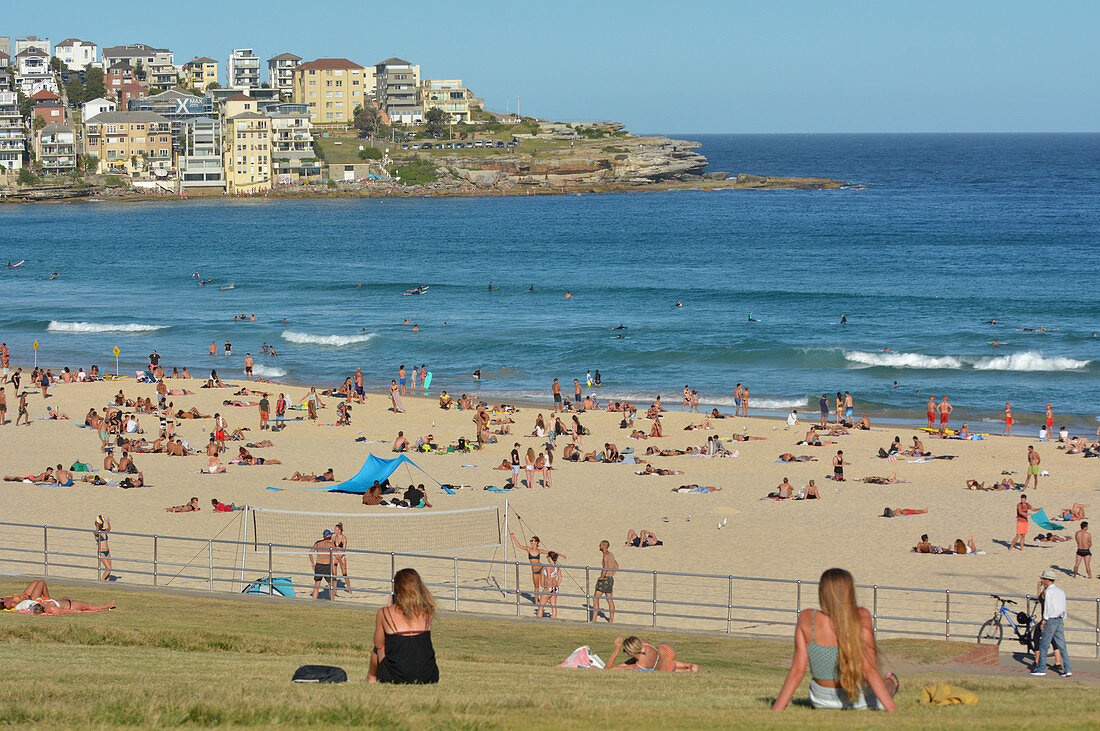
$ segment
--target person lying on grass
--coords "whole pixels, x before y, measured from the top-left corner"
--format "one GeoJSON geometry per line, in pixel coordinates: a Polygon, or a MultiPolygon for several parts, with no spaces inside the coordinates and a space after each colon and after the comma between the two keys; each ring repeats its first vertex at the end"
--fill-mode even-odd
{"type": "Polygon", "coordinates": [[[113,601],[106,605],[98,606],[64,597],[60,599],[54,599],[50,597],[48,588],[44,580],[35,580],[30,583],[22,594],[2,598],[3,608],[18,611],[31,611],[37,614],[53,615],[74,613],[103,611],[112,609],[116,606],[113,601]]]}
{"type": "Polygon", "coordinates": [[[651,671],[686,672],[700,672],[697,664],[677,661],[675,651],[669,644],[660,644],[656,646],[635,636],[625,638],[617,637],[614,643],[613,651],[604,669],[621,669],[651,671]],[[614,663],[620,652],[628,656],[624,662],[616,666],[614,663]]]}

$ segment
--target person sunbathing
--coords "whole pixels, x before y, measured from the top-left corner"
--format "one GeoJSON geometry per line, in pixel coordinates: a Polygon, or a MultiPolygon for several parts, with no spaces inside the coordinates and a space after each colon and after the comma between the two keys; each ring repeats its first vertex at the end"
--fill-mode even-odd
{"type": "Polygon", "coordinates": [[[870,484],[880,484],[878,485],[893,484],[903,482],[896,478],[896,471],[887,477],[877,476],[869,476],[861,478],[859,481],[870,484]]]}
{"type": "Polygon", "coordinates": [[[758,437],[750,436],[746,434],[734,434],[731,436],[731,440],[741,442],[763,440],[767,439],[763,437],[758,437]]]}
{"type": "Polygon", "coordinates": [[[176,506],[165,508],[165,512],[181,513],[182,512],[193,512],[200,511],[199,500],[197,497],[193,497],[190,501],[184,504],[176,506]]]}
{"type": "Polygon", "coordinates": [[[929,509],[913,509],[891,508],[888,507],[884,509],[882,517],[908,516],[928,513],[929,509]]]}
{"type": "Polygon", "coordinates": [[[245,446],[249,448],[263,448],[270,447],[274,446],[273,442],[267,439],[254,443],[248,442],[245,446]]]}
{"type": "Polygon", "coordinates": [[[685,426],[683,430],[687,431],[702,430],[709,430],[713,429],[713,425],[711,423],[709,418],[705,417],[698,425],[692,424],[685,426]]]}
{"type": "Polygon", "coordinates": [[[46,406],[47,414],[47,418],[51,420],[70,420],[69,415],[58,408],[51,406],[46,406]]]}
{"type": "Polygon", "coordinates": [[[635,473],[639,475],[656,475],[665,476],[686,474],[681,470],[674,470],[662,468],[654,468],[652,464],[647,464],[644,470],[635,473]]]}
{"type": "Polygon", "coordinates": [[[710,486],[706,486],[695,484],[683,485],[672,489],[671,492],[682,493],[709,493],[723,490],[721,487],[710,486]]]}
{"type": "Polygon", "coordinates": [[[804,462],[817,461],[817,458],[809,455],[795,456],[789,453],[784,453],[779,456],[779,460],[785,462],[804,462]]]}
{"type": "Polygon", "coordinates": [[[182,410],[178,410],[174,416],[178,419],[201,419],[212,418],[212,416],[203,414],[195,407],[193,407],[186,411],[182,410]]]}
{"type": "Polygon", "coordinates": [[[647,439],[649,435],[643,431],[639,430],[633,430],[628,438],[635,439],[647,439]]]}
{"type": "Polygon", "coordinates": [[[300,473],[296,471],[292,476],[286,479],[291,481],[310,482],[334,482],[334,469],[330,467],[327,471],[320,475],[300,473]]]}
{"type": "Polygon", "coordinates": [[[624,638],[620,637],[616,638],[613,651],[604,669],[618,669],[678,672],[699,672],[699,665],[678,661],[674,650],[669,644],[660,644],[656,646],[635,636],[624,638]],[[614,665],[615,660],[621,651],[628,656],[627,660],[619,665],[614,665]]]}
{"type": "Polygon", "coordinates": [[[0,605],[5,609],[17,611],[32,611],[36,614],[58,614],[112,610],[115,606],[114,602],[101,606],[97,606],[71,599],[67,597],[57,600],[50,597],[48,588],[45,582],[41,580],[36,580],[31,582],[21,594],[3,597],[0,601],[0,605]]]}
{"type": "Polygon", "coordinates": [[[1072,508],[1063,509],[1056,517],[1055,519],[1063,521],[1079,521],[1085,519],[1085,509],[1089,504],[1074,503],[1072,508]]]}
{"type": "Polygon", "coordinates": [[[241,464],[245,464],[253,466],[270,465],[282,464],[280,460],[272,458],[255,457],[242,445],[239,449],[238,459],[241,464]]]}
{"type": "Polygon", "coordinates": [[[643,529],[638,533],[631,529],[627,533],[626,545],[634,547],[638,547],[642,548],[654,546],[663,545],[663,541],[658,540],[656,536],[653,532],[643,529]]]}
{"type": "Polygon", "coordinates": [[[780,485],[776,489],[779,499],[787,499],[792,497],[793,493],[793,487],[786,476],[784,477],[780,485]]]}
{"type": "Polygon", "coordinates": [[[1037,542],[1054,543],[1066,542],[1072,540],[1068,537],[1058,535],[1048,532],[1049,533],[1037,535],[1034,540],[1037,542]]]}
{"type": "Polygon", "coordinates": [[[167,392],[167,395],[173,396],[177,396],[194,395],[196,392],[185,389],[172,389],[167,392]]]}
{"type": "Polygon", "coordinates": [[[722,413],[715,407],[710,414],[710,418],[718,419],[731,418],[726,415],[722,413]]]}
{"type": "Polygon", "coordinates": [[[689,453],[685,450],[670,448],[662,448],[655,446],[651,446],[646,449],[645,456],[677,456],[689,453]]]}
{"type": "Polygon", "coordinates": [[[234,503],[224,504],[214,497],[211,501],[214,512],[231,512],[244,510],[244,506],[236,506],[234,503]]]}
{"type": "Polygon", "coordinates": [[[961,555],[975,554],[978,553],[972,535],[964,542],[961,538],[956,540],[954,543],[954,553],[961,555]]]}
{"type": "Polygon", "coordinates": [[[121,480],[118,485],[121,488],[137,488],[144,487],[145,485],[142,472],[139,472],[135,475],[126,477],[121,480]]]}
{"type": "Polygon", "coordinates": [[[656,438],[663,437],[663,432],[660,421],[654,418],[653,423],[650,431],[648,436],[656,438]]]}
{"type": "Polygon", "coordinates": [[[12,482],[27,482],[42,483],[51,482],[53,475],[53,468],[48,466],[43,473],[36,475],[35,474],[24,476],[4,476],[2,480],[12,482]]]}
{"type": "Polygon", "coordinates": [[[227,406],[242,407],[254,407],[258,405],[258,402],[254,402],[244,401],[233,399],[235,400],[223,400],[223,405],[227,406]]]}
{"type": "Polygon", "coordinates": [[[5,596],[0,599],[0,606],[4,609],[13,609],[20,602],[29,599],[37,599],[41,597],[49,597],[48,589],[44,580],[33,580],[23,592],[17,595],[5,596]]]}

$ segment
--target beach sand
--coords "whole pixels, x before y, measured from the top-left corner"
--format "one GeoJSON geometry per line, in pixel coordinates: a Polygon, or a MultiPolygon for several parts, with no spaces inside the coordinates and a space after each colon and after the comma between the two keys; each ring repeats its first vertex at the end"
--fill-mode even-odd
{"type": "MultiPolygon", "coordinates": [[[[1008,593],[1033,592],[1039,573],[1047,567],[1073,569],[1074,543],[1034,544],[1038,529],[1032,525],[1026,550],[1008,552],[1020,492],[978,492],[964,489],[967,477],[993,483],[1008,469],[1021,483],[1026,475],[1026,445],[1035,444],[1049,473],[1028,500],[1052,515],[1076,502],[1090,503],[1088,514],[1100,510],[1096,492],[1098,462],[1064,454],[1051,442],[994,436],[981,441],[940,440],[909,428],[889,427],[824,439],[838,444],[797,448],[809,423],[787,430],[782,420],[758,418],[714,420],[715,431],[682,431],[683,426],[702,417],[679,412],[679,403],[666,402],[663,439],[632,440],[618,427],[621,414],[594,411],[579,416],[592,433],[582,439],[586,452],[610,442],[641,456],[649,445],[680,448],[702,444],[714,433],[726,440],[743,430],[767,440],[725,444],[738,458],[650,457],[656,466],[681,469],[684,476],[637,476],[638,465],[564,462],[559,455],[570,437],[559,437],[552,488],[518,489],[504,495],[483,491],[484,485],[504,485],[511,473],[495,470],[515,442],[538,449],[546,440],[531,437],[535,416],[553,408],[521,406],[510,435],[476,453],[412,455],[419,465],[440,482],[472,486],[451,497],[417,472],[436,511],[503,504],[505,496],[522,521],[511,515],[510,526],[521,540],[536,531],[544,547],[564,553],[566,565],[599,566],[598,541],[606,537],[622,568],[815,581],[822,570],[836,565],[851,570],[859,584],[1008,593]],[[898,434],[906,446],[916,433],[932,453],[957,455],[957,459],[916,464],[873,457],[898,434]],[[917,555],[910,551],[924,532],[939,546],[972,535],[983,556],[917,555]],[[797,488],[814,478],[823,496],[819,501],[764,500],[786,475],[797,488]],[[623,545],[628,528],[653,530],[665,545],[641,550],[623,545]],[[830,461],[838,448],[845,451],[849,481],[834,483],[830,461]],[[929,514],[889,519],[880,517],[885,508],[929,508],[929,514]],[[904,484],[870,485],[853,478],[895,472],[904,484]],[[723,488],[714,494],[675,494],[673,487],[694,483],[723,488]],[[781,452],[816,455],[818,462],[790,464],[775,463],[781,452]]],[[[168,380],[170,388],[190,387],[198,394],[168,398],[179,408],[198,407],[203,414],[223,413],[231,428],[248,425],[247,440],[272,439],[274,447],[252,450],[254,455],[282,459],[282,465],[251,467],[229,465],[228,475],[200,475],[206,456],[178,458],[144,453],[134,458],[149,487],[129,490],[80,483],[68,488],[5,482],[0,489],[0,511],[4,521],[89,529],[98,513],[110,517],[113,532],[238,539],[237,514],[211,513],[210,498],[267,508],[354,514],[395,510],[361,505],[360,496],[328,493],[282,479],[297,471],[319,473],[332,466],[338,482],[356,474],[368,453],[392,458],[392,441],[400,428],[411,441],[430,432],[441,445],[473,436],[472,411],[440,410],[436,382],[430,398],[405,397],[406,414],[391,413],[387,396],[369,393],[365,406],[354,405],[352,427],[335,427],[337,399],[327,398],[318,423],[294,421],[281,432],[258,432],[258,409],[222,406],[235,390],[199,390],[200,380],[168,380]],[[195,514],[164,513],[164,508],[185,502],[196,495],[203,510],[195,514]],[[359,436],[381,443],[355,443],[359,436]]],[[[121,387],[127,397],[155,396],[154,385],[127,381],[56,385],[45,402],[70,414],[72,421],[47,421],[40,391],[29,392],[30,426],[13,426],[18,399],[8,383],[8,423],[0,428],[0,473],[22,476],[80,459],[101,468],[103,456],[95,429],[78,428],[89,408],[101,409],[121,387]]],[[[662,590],[690,598],[702,584],[725,605],[726,580],[663,579],[662,590]]],[[[790,588],[759,589],[738,583],[738,600],[763,599],[792,610],[790,588]]],[[[198,449],[205,447],[212,421],[178,421],[177,432],[198,449]]],[[[625,573],[617,577],[616,593],[647,595],[653,578],[625,573]]],[[[1100,598],[1100,581],[1064,578],[1060,583],[1071,597],[1100,598]]],[[[585,571],[571,570],[561,590],[580,592],[585,571]]],[[[299,401],[308,389],[270,384],[252,386],[282,392],[299,401]]],[[[140,417],[148,437],[155,437],[156,420],[149,415],[140,417]]],[[[4,561],[5,573],[38,573],[4,561]]],[[[411,480],[402,467],[393,477],[402,488],[411,480]]],[[[124,552],[122,537],[111,539],[115,556],[124,552]]],[[[350,547],[364,547],[360,536],[349,530],[350,547]]],[[[239,442],[229,442],[223,462],[235,455],[239,442]]],[[[973,601],[988,616],[991,600],[973,601]]],[[[306,559],[294,557],[296,570],[306,571],[306,559]]],[[[122,581],[149,582],[121,571],[122,581]]],[[[1068,523],[1063,535],[1071,536],[1079,524],[1068,523]]],[[[640,417],[637,426],[648,431],[650,422],[640,417]]],[[[531,587],[525,571],[520,586],[531,587]]]]}

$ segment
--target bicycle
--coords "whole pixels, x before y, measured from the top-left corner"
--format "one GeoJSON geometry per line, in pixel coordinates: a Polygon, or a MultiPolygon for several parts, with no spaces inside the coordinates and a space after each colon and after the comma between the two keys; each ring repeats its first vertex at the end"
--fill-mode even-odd
{"type": "Polygon", "coordinates": [[[1003,622],[1006,621],[1013,631],[1018,642],[1026,647],[1029,652],[1034,651],[1033,636],[1035,620],[1032,616],[1031,598],[1028,599],[1028,612],[1020,611],[1014,615],[1006,608],[1006,604],[1016,605],[1017,601],[990,594],[999,604],[991,618],[982,624],[977,637],[977,644],[987,644],[1000,645],[1003,638],[1004,629],[1003,622]]]}

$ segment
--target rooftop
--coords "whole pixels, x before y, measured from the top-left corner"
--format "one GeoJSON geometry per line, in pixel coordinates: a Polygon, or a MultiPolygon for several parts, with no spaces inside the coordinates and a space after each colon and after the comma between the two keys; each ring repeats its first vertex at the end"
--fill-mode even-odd
{"type": "Polygon", "coordinates": [[[87,124],[118,123],[139,123],[143,122],[150,123],[159,123],[168,124],[170,120],[160,115],[152,112],[140,111],[107,111],[99,114],[87,120],[87,124]]]}
{"type": "Polygon", "coordinates": [[[356,63],[344,58],[322,58],[299,65],[298,69],[311,70],[360,69],[364,69],[364,67],[356,63]]]}
{"type": "Polygon", "coordinates": [[[48,54],[43,50],[36,47],[29,47],[22,51],[15,56],[19,58],[35,56],[48,57],[48,54]]]}
{"type": "Polygon", "coordinates": [[[392,57],[384,61],[379,62],[379,63],[375,65],[400,65],[411,66],[410,62],[396,57],[392,57]]]}
{"type": "Polygon", "coordinates": [[[303,59],[291,53],[282,53],[267,60],[269,61],[286,60],[295,60],[299,61],[303,59]]]}
{"type": "Polygon", "coordinates": [[[40,100],[56,100],[60,98],[58,95],[46,89],[43,89],[31,95],[31,99],[40,100]]]}
{"type": "Polygon", "coordinates": [[[56,123],[50,123],[41,129],[42,134],[61,132],[67,132],[72,133],[73,129],[67,125],[56,123]]]}
{"type": "Polygon", "coordinates": [[[158,48],[154,48],[145,44],[138,43],[124,46],[117,46],[103,49],[102,55],[112,57],[127,57],[146,56],[150,54],[159,52],[164,53],[170,52],[169,49],[158,48]]]}
{"type": "Polygon", "coordinates": [[[190,65],[202,63],[205,64],[213,63],[217,63],[217,60],[207,57],[197,57],[192,60],[184,64],[185,66],[190,65]]]}
{"type": "Polygon", "coordinates": [[[86,45],[96,45],[92,42],[86,41],[75,38],[68,38],[56,44],[55,47],[67,47],[72,46],[77,44],[86,45]]]}
{"type": "Polygon", "coordinates": [[[242,93],[236,93],[231,96],[224,99],[223,101],[253,101],[253,97],[251,97],[242,93]]]}
{"type": "Polygon", "coordinates": [[[266,115],[255,112],[244,112],[229,118],[232,120],[265,120],[268,118],[266,115]]]}

